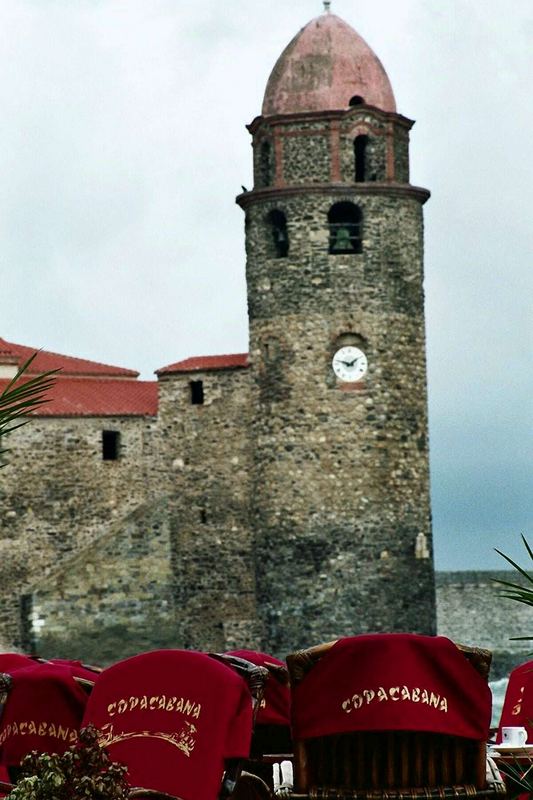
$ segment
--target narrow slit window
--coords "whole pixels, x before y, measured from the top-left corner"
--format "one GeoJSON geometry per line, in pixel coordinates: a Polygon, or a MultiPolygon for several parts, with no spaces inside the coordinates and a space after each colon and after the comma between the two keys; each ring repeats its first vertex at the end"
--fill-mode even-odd
{"type": "Polygon", "coordinates": [[[355,138],[354,143],[355,169],[355,182],[365,182],[367,179],[366,171],[367,173],[367,155],[368,135],[360,135],[355,138]]]}
{"type": "Polygon", "coordinates": [[[201,509],[200,512],[200,521],[202,524],[206,524],[207,522],[207,513],[205,509],[201,509]]]}
{"type": "Polygon", "coordinates": [[[273,176],[272,151],[271,145],[269,141],[263,141],[260,147],[259,166],[259,174],[260,186],[267,187],[271,185],[273,176]]]}
{"type": "Polygon", "coordinates": [[[110,461],[118,460],[120,453],[120,432],[108,430],[104,430],[102,433],[102,456],[103,460],[110,461]]]}
{"type": "Polygon", "coordinates": [[[196,405],[202,405],[204,402],[204,389],[202,380],[196,380],[190,382],[190,394],[191,404],[196,405]]]}
{"type": "Polygon", "coordinates": [[[276,209],[269,212],[267,216],[267,223],[271,239],[271,243],[273,254],[276,258],[282,258],[287,256],[289,251],[289,242],[286,215],[281,211],[276,209]]]}

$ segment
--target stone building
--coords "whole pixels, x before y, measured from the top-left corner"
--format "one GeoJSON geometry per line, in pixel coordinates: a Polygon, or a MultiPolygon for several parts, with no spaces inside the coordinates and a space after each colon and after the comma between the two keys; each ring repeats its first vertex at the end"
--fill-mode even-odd
{"type": "MultiPolygon", "coordinates": [[[[158,381],[139,381],[131,371],[44,352],[35,359],[35,369],[62,367],[50,401],[13,439],[10,466],[0,472],[1,637],[45,654],[68,653],[107,660],[156,645],[223,649],[247,644],[279,653],[345,634],[379,630],[436,632],[429,490],[423,282],[423,205],[430,193],[409,183],[409,119],[397,113],[392,88],[380,61],[358,34],[337,16],[325,13],[304,27],[281,54],[267,84],[261,114],[248,126],[253,143],[254,187],[236,198],[245,215],[250,353],[191,358],[157,370],[158,381]]],[[[4,384],[31,349],[0,340],[0,378],[4,384]]]]}

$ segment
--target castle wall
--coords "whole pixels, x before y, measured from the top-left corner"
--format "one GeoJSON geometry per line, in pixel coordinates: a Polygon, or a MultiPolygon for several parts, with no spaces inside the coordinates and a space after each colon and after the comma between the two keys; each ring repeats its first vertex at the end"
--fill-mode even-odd
{"type": "Polygon", "coordinates": [[[143,418],[55,418],[35,417],[30,424],[10,435],[8,465],[0,471],[0,559],[2,579],[0,589],[0,633],[16,642],[20,641],[19,614],[13,615],[13,606],[27,585],[42,577],[95,538],[109,523],[121,518],[145,501],[149,421],[143,418]],[[113,430],[120,433],[120,455],[118,460],[104,461],[102,457],[102,430],[113,430]]]}
{"type": "Polygon", "coordinates": [[[502,580],[523,583],[518,574],[510,571],[456,571],[456,572],[436,572],[438,633],[460,643],[486,648],[493,651],[493,662],[490,676],[495,679],[505,676],[515,666],[531,658],[531,641],[513,641],[513,637],[533,637],[533,608],[501,596],[504,589],[496,580],[502,580]]]}
{"type": "MultiPolygon", "coordinates": [[[[56,574],[36,586],[26,607],[27,621],[33,628],[31,645],[44,657],[60,656],[80,658],[100,664],[106,664],[140,651],[163,647],[182,647],[184,643],[178,632],[183,610],[174,604],[173,578],[169,568],[171,547],[168,508],[163,503],[151,509],[139,509],[122,525],[104,535],[92,552],[85,551],[72,560],[63,575],[56,574]]],[[[533,608],[499,597],[501,590],[493,579],[517,580],[513,572],[465,571],[463,572],[436,572],[438,633],[459,643],[486,648],[494,652],[490,678],[494,680],[506,675],[515,666],[531,658],[529,642],[513,641],[511,637],[530,636],[533,629],[533,608]]],[[[231,638],[224,640],[228,647],[243,647],[251,641],[247,627],[233,623],[231,638]]],[[[290,643],[276,654],[282,658],[298,646],[290,643]]],[[[335,638],[342,633],[333,623],[327,636],[335,638]]],[[[280,607],[287,588],[280,583],[280,607]]],[[[356,633],[360,626],[355,619],[351,630],[344,633],[356,633]]],[[[335,597],[331,596],[330,614],[335,615],[335,597]]],[[[310,638],[304,643],[310,646],[323,640],[310,638]]],[[[275,649],[267,641],[264,646],[269,653],[275,649]]]]}
{"type": "Polygon", "coordinates": [[[171,566],[170,526],[166,505],[164,501],[150,508],[143,506],[115,523],[89,547],[84,549],[46,579],[29,588],[23,616],[26,649],[39,653],[43,657],[75,657],[90,663],[105,664],[157,647],[176,647],[176,639],[171,566]]]}
{"type": "Polygon", "coordinates": [[[159,452],[157,481],[168,495],[171,520],[171,558],[174,602],[177,608],[176,637],[181,646],[217,649],[226,649],[243,642],[258,645],[253,544],[250,529],[250,452],[249,429],[253,406],[249,371],[245,369],[224,369],[171,375],[160,380],[160,409],[157,433],[159,452]],[[202,381],[204,402],[197,405],[191,403],[191,381],[202,381]]]}

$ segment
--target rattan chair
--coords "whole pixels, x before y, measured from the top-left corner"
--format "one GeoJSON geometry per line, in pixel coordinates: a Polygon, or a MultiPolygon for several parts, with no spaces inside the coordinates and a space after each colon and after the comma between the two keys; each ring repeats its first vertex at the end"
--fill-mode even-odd
{"type": "MultiPolygon", "coordinates": [[[[290,727],[290,700],[288,671],[285,663],[268,654],[250,650],[240,650],[227,653],[226,656],[240,657],[269,671],[262,700],[258,707],[251,744],[250,757],[243,768],[260,779],[273,791],[273,764],[292,758],[292,741],[290,727]]],[[[249,779],[246,786],[253,787],[253,782],[249,779]]]]}
{"type": "MultiPolygon", "coordinates": [[[[486,777],[486,742],[436,733],[406,730],[366,731],[359,730],[313,738],[294,740],[294,790],[291,797],[330,798],[352,800],[367,799],[410,800],[414,798],[481,797],[505,794],[505,786],[500,782],[488,784],[486,777]]],[[[328,654],[335,641],[291,654],[287,659],[292,689],[302,683],[324,656],[328,654]]],[[[491,656],[489,651],[458,646],[463,655],[484,679],[488,679],[491,656]]]]}
{"type": "Polygon", "coordinates": [[[234,791],[243,763],[247,757],[253,722],[253,712],[261,699],[268,672],[244,660],[227,656],[179,650],[165,650],[141,654],[117,663],[102,672],[88,702],[83,724],[93,724],[103,732],[99,743],[107,749],[112,759],[123,763],[128,767],[132,798],[155,797],[212,800],[228,797],[234,791]]]}
{"type": "MultiPolygon", "coordinates": [[[[79,678],[67,667],[46,662],[34,662],[32,667],[17,669],[11,673],[0,673],[0,747],[1,763],[12,784],[18,780],[21,772],[21,763],[25,755],[34,750],[41,752],[62,754],[75,740],[79,730],[85,705],[94,683],[86,678],[79,678]]],[[[0,792],[10,786],[1,780],[0,792]]]]}

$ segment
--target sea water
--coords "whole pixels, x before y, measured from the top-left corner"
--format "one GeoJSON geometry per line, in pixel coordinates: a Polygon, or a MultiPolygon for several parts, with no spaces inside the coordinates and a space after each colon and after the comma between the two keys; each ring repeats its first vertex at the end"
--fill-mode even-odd
{"type": "Polygon", "coordinates": [[[491,726],[495,727],[498,725],[500,718],[506,690],[508,682],[508,677],[493,681],[488,682],[492,693],[493,702],[492,709],[492,717],[491,726]]]}

